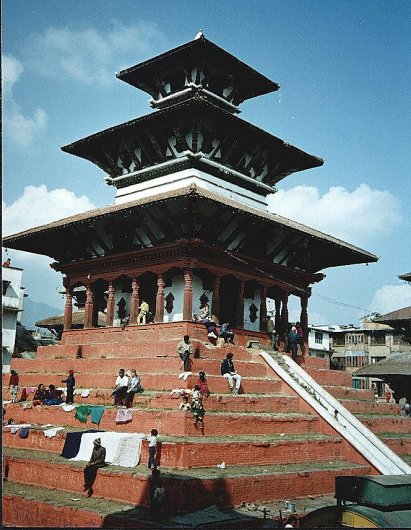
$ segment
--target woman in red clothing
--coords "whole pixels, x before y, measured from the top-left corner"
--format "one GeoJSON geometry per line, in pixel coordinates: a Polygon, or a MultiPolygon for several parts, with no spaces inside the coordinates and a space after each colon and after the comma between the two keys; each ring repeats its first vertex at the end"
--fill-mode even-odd
{"type": "Polygon", "coordinates": [[[11,373],[9,383],[11,399],[12,404],[13,403],[17,402],[17,396],[19,389],[19,385],[18,387],[19,382],[19,378],[18,374],[15,370],[11,370],[11,373]]]}
{"type": "Polygon", "coordinates": [[[200,394],[203,396],[207,397],[211,394],[210,393],[208,386],[207,379],[204,371],[200,371],[202,372],[199,372],[199,377],[196,384],[199,386],[200,394]]]}

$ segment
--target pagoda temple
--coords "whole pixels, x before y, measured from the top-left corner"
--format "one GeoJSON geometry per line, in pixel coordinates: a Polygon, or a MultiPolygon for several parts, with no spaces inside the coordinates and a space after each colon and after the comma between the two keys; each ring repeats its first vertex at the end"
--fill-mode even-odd
{"type": "Polygon", "coordinates": [[[63,151],[90,160],[105,172],[105,183],[117,189],[114,204],[6,237],[3,243],[11,248],[49,256],[55,260],[51,267],[63,274],[66,297],[64,330],[72,328],[73,297],[74,291],[85,293],[84,329],[99,326],[98,315],[102,310],[106,315],[106,327],[117,326],[127,316],[131,325],[136,323],[141,300],[147,301],[156,323],[190,321],[203,303],[207,301],[217,322],[230,322],[234,328],[257,332],[264,331],[267,297],[275,300],[277,332],[283,332],[288,322],[288,299],[293,294],[301,299],[301,324],[306,331],[308,320],[307,307],[312,285],[324,278],[323,268],[377,261],[376,256],[337,239],[267,211],[267,197],[276,191],[275,185],[289,174],[323,165],[322,160],[299,149],[238,117],[241,103],[248,99],[278,90],[278,85],[208,40],[201,34],[199,38],[118,73],[118,79],[147,92],[154,112],[99,132],[63,147],[63,151]]]}

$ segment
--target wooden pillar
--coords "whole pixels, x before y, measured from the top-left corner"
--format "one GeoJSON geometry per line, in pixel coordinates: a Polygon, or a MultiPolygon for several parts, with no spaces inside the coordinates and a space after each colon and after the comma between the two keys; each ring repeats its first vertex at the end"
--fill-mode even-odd
{"type": "Polygon", "coordinates": [[[86,284],[86,294],[85,311],[84,324],[84,328],[92,328],[93,314],[93,308],[94,304],[93,297],[93,293],[92,288],[90,284],[86,284]]]}
{"type": "Polygon", "coordinates": [[[108,287],[108,298],[107,302],[106,319],[106,326],[113,326],[114,315],[115,307],[115,288],[112,281],[110,281],[108,287]]]}
{"type": "Polygon", "coordinates": [[[244,327],[244,287],[245,285],[243,281],[240,281],[239,285],[238,296],[237,305],[236,320],[237,318],[236,327],[243,329],[244,327]]]}
{"type": "Polygon", "coordinates": [[[184,286],[183,309],[183,320],[187,320],[192,321],[193,294],[192,288],[193,272],[191,269],[188,269],[184,271],[184,286]]]}
{"type": "Polygon", "coordinates": [[[302,328],[304,335],[304,350],[302,353],[308,352],[308,311],[307,313],[308,299],[309,295],[305,294],[300,296],[301,303],[300,324],[302,328]]]}
{"type": "Polygon", "coordinates": [[[92,321],[92,327],[98,327],[98,322],[99,310],[101,305],[103,294],[102,289],[98,290],[96,285],[94,286],[93,295],[93,300],[92,321]]]}
{"type": "MultiPolygon", "coordinates": [[[[158,274],[157,281],[157,287],[156,304],[155,323],[162,323],[164,320],[164,289],[165,283],[162,274],[158,274]]],[[[192,290],[191,292],[191,300],[192,298],[192,290]]]]}
{"type": "Polygon", "coordinates": [[[139,283],[137,278],[133,276],[132,281],[132,293],[131,297],[130,316],[130,324],[136,324],[137,322],[138,312],[138,308],[140,304],[139,299],[139,283]]]}
{"type": "MultiPolygon", "coordinates": [[[[211,314],[216,316],[219,320],[220,316],[220,285],[221,277],[216,275],[214,279],[213,288],[213,292],[212,305],[211,314]]],[[[219,323],[221,322],[216,322],[219,323]]]]}
{"type": "Polygon", "coordinates": [[[260,291],[260,331],[267,331],[267,305],[266,301],[267,295],[267,288],[263,286],[261,286],[260,291]]]}
{"type": "Polygon", "coordinates": [[[64,330],[68,330],[71,329],[72,323],[72,315],[73,311],[72,306],[72,292],[73,294],[72,288],[71,288],[67,286],[66,289],[66,300],[64,312],[64,319],[63,326],[64,330]]]}
{"type": "Polygon", "coordinates": [[[275,329],[277,333],[280,333],[281,331],[281,298],[276,298],[275,301],[275,329]]]}
{"type": "Polygon", "coordinates": [[[281,321],[282,333],[284,333],[285,335],[288,325],[288,321],[289,317],[288,312],[288,301],[289,293],[285,291],[282,294],[282,302],[281,321]]]}

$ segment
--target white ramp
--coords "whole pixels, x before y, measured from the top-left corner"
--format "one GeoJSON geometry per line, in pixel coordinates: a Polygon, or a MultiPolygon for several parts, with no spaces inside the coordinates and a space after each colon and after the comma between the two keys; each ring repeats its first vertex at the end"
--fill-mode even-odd
{"type": "Polygon", "coordinates": [[[261,350],[257,351],[270,367],[305,401],[346,440],[354,447],[383,475],[411,474],[411,467],[387,446],[373,433],[368,429],[336,399],[332,396],[304,370],[288,356],[278,354],[278,361],[266,352],[261,350]],[[334,411],[338,411],[338,420],[334,416],[334,411]]]}

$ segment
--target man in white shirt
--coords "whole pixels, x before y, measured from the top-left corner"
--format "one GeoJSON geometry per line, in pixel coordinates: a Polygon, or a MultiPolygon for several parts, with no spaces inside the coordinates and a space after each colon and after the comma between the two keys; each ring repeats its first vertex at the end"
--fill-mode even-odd
{"type": "Polygon", "coordinates": [[[115,385],[115,389],[112,394],[114,398],[114,405],[119,406],[125,396],[128,387],[129,379],[127,375],[125,375],[125,371],[123,368],[119,370],[119,374],[116,380],[115,385]]]}

